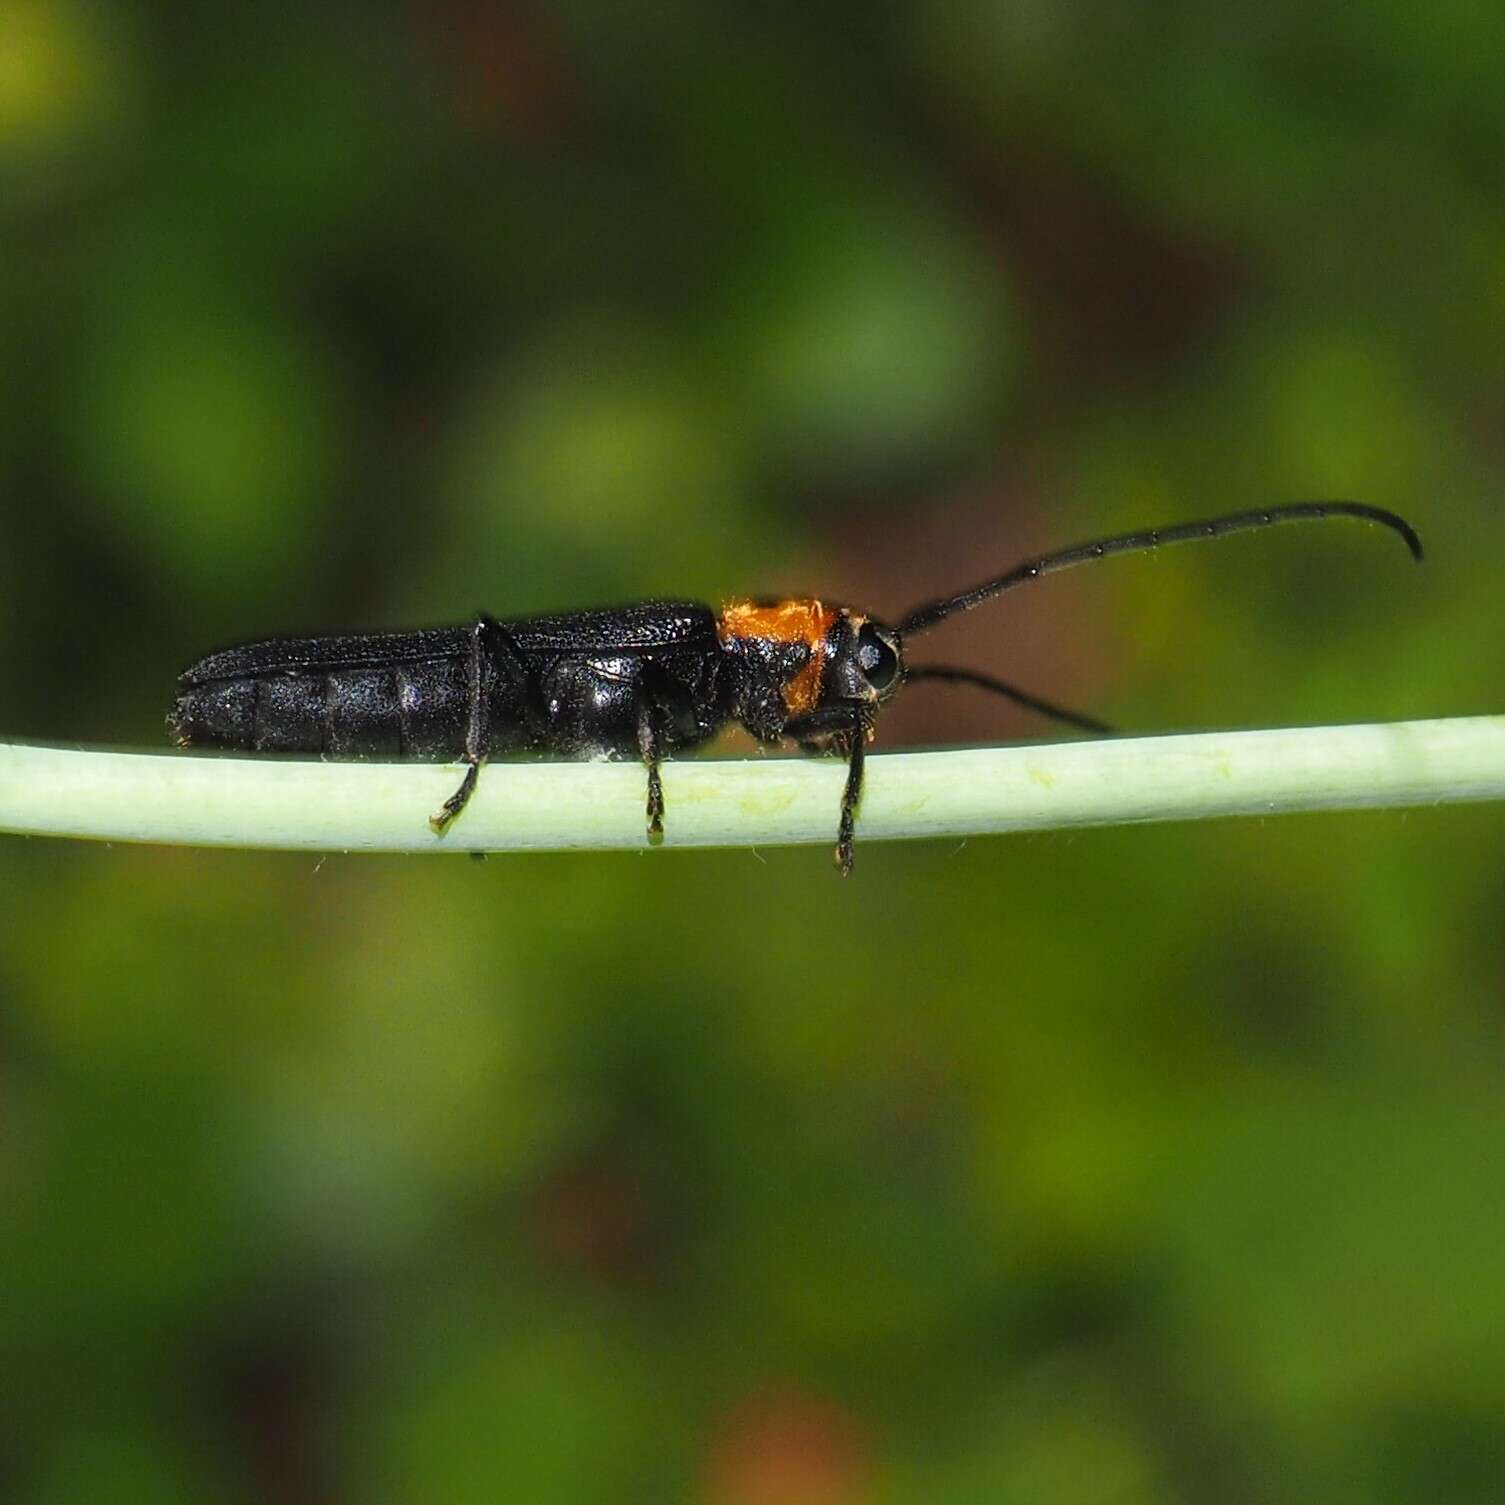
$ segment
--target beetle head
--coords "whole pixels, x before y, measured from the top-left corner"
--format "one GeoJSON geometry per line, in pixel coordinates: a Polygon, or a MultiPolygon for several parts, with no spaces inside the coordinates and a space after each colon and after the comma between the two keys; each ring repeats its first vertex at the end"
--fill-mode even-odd
{"type": "Polygon", "coordinates": [[[826,663],[822,699],[825,704],[864,702],[876,708],[887,702],[903,685],[905,674],[900,634],[893,628],[860,613],[842,607],[828,634],[825,649],[826,663]]]}

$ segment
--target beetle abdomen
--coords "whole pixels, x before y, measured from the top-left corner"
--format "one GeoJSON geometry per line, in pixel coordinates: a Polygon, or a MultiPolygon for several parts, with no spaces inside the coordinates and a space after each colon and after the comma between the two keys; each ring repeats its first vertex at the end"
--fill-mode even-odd
{"type": "Polygon", "coordinates": [[[458,659],[439,659],[380,668],[345,668],[327,671],[301,670],[191,682],[195,674],[190,670],[168,721],[175,739],[182,746],[206,746],[258,752],[317,753],[330,758],[395,757],[445,759],[463,754],[469,704],[466,662],[458,659]]]}

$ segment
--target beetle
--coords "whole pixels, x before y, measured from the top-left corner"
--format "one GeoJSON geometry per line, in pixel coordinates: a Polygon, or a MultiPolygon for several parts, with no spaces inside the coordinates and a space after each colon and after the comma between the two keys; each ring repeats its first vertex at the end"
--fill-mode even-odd
{"type": "Polygon", "coordinates": [[[907,683],[929,680],[969,684],[1086,731],[1107,733],[1104,724],[966,667],[908,664],[909,642],[949,618],[1044,575],[1103,558],[1291,522],[1347,517],[1382,525],[1398,534],[1418,562],[1424,552],[1415,528],[1395,513],[1352,501],[1304,502],[1111,536],[1029,559],[968,589],[918,605],[892,626],[860,611],[812,598],[729,602],[718,611],[703,603],[660,601],[503,621],[481,612],[470,625],[402,632],[266,639],[212,653],[184,671],[168,724],[176,743],[263,752],[315,752],[332,759],[385,757],[465,763],[464,779],[429,822],[441,837],[461,813],[476,787],[480,765],[495,753],[528,750],[574,757],[627,754],[641,758],[647,772],[647,837],[661,839],[665,810],[660,765],[666,755],[702,744],[733,721],[764,743],[794,742],[804,751],[842,756],[847,763],[834,856],[843,876],[852,868],[854,824],[863,789],[864,755],[878,712],[907,683]]]}

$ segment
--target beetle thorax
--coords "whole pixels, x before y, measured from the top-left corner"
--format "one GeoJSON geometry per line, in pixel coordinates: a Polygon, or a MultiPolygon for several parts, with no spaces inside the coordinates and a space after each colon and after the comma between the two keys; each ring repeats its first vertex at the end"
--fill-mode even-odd
{"type": "Polygon", "coordinates": [[[718,617],[718,633],[724,647],[735,650],[745,661],[764,665],[778,686],[786,718],[794,719],[808,714],[820,701],[829,633],[840,617],[840,611],[810,597],[767,603],[744,601],[728,603],[718,617]]]}

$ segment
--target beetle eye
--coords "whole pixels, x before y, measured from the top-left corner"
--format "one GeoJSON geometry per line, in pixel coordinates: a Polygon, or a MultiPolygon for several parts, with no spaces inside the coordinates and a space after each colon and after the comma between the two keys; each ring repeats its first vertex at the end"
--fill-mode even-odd
{"type": "Polygon", "coordinates": [[[899,658],[893,647],[871,624],[864,624],[859,631],[857,650],[858,665],[868,682],[877,693],[883,694],[893,687],[899,671],[899,658]]]}

